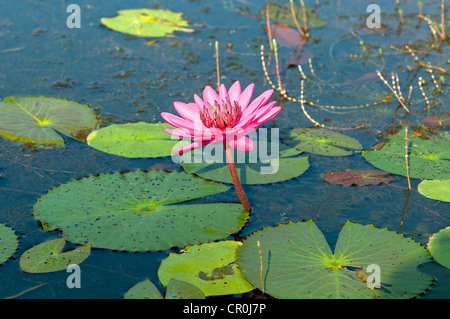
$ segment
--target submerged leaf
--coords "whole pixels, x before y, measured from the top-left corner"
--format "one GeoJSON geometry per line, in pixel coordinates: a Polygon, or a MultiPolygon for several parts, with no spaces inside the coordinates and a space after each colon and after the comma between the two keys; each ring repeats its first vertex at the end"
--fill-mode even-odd
{"type": "Polygon", "coordinates": [[[131,9],[118,11],[118,16],[110,18],[106,17],[101,19],[102,24],[111,29],[116,31],[141,37],[162,37],[171,35],[174,31],[193,32],[193,30],[188,28],[188,21],[182,18],[183,13],[176,13],[169,10],[155,9],[131,9]]]}
{"type": "Polygon", "coordinates": [[[426,250],[411,239],[385,229],[378,229],[371,225],[365,226],[347,221],[340,233],[333,253],[324,236],[312,220],[306,222],[290,223],[273,227],[268,227],[249,236],[238,250],[236,255],[239,268],[244,276],[256,287],[262,290],[264,285],[265,292],[274,297],[283,299],[312,298],[342,299],[349,298],[363,299],[370,298],[409,298],[419,295],[431,284],[432,279],[418,272],[417,266],[431,260],[426,250]],[[372,265],[378,266],[381,273],[379,287],[369,288],[363,272],[373,272],[368,267],[372,265]],[[262,261],[257,247],[259,241],[262,261]],[[262,275],[261,272],[261,261],[263,266],[262,275]]]}
{"type": "Polygon", "coordinates": [[[15,234],[14,230],[10,228],[3,224],[0,224],[0,264],[4,263],[5,261],[13,255],[16,250],[18,246],[18,242],[17,238],[18,238],[15,234]]]}
{"type": "Polygon", "coordinates": [[[374,185],[382,183],[388,183],[397,179],[390,177],[383,176],[389,173],[383,171],[370,169],[345,169],[341,171],[335,171],[327,172],[323,175],[325,180],[331,183],[340,184],[348,186],[353,185],[363,186],[368,185],[374,185]]]}
{"type": "Polygon", "coordinates": [[[58,239],[53,239],[35,246],[24,252],[20,259],[20,267],[22,271],[30,273],[41,273],[54,272],[67,269],[70,264],[78,264],[85,260],[90,255],[91,246],[87,245],[67,252],[61,252],[66,243],[66,240],[62,238],[56,238],[58,239]]]}
{"type": "Polygon", "coordinates": [[[51,190],[39,199],[34,208],[34,216],[44,224],[48,232],[59,228],[68,240],[77,243],[90,243],[93,247],[122,250],[141,251],[164,250],[175,246],[182,247],[188,244],[195,244],[220,239],[239,230],[247,222],[248,214],[240,204],[211,203],[205,204],[186,204],[185,201],[222,192],[230,188],[218,183],[204,180],[182,172],[166,172],[155,170],[148,172],[137,170],[123,174],[118,173],[93,176],[67,183],[51,190]]]}
{"type": "Polygon", "coordinates": [[[435,114],[423,119],[421,123],[426,126],[431,127],[444,128],[450,126],[450,114],[435,114]]]}
{"type": "Polygon", "coordinates": [[[8,97],[0,102],[0,134],[10,139],[17,140],[26,143],[64,145],[64,139],[57,133],[77,139],[83,140],[81,132],[88,132],[96,127],[98,123],[97,117],[94,111],[86,104],[82,104],[78,102],[59,98],[39,96],[41,97],[8,97]]]}
{"type": "Polygon", "coordinates": [[[189,283],[199,288],[205,296],[220,295],[224,295],[247,292],[252,290],[253,286],[243,277],[235,263],[235,251],[242,243],[235,241],[222,241],[192,246],[188,246],[181,254],[170,253],[168,258],[162,261],[158,273],[160,281],[164,285],[175,279],[189,283]]]}

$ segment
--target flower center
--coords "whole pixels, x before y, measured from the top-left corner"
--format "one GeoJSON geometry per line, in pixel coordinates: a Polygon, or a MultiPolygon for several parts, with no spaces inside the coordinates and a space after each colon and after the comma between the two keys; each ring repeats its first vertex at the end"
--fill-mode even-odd
{"type": "Polygon", "coordinates": [[[216,100],[214,105],[208,104],[203,106],[203,112],[200,112],[200,118],[203,124],[208,128],[212,127],[217,128],[222,130],[228,127],[232,127],[236,122],[241,112],[241,109],[238,103],[235,101],[233,105],[231,105],[230,101],[227,99],[222,101],[221,107],[216,100]]]}

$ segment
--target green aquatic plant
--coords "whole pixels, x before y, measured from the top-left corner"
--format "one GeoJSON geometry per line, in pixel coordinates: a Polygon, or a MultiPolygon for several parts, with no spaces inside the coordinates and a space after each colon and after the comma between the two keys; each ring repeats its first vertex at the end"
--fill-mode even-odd
{"type": "Polygon", "coordinates": [[[450,269],[450,226],[449,226],[432,235],[429,240],[428,245],[428,249],[434,260],[435,260],[440,264],[445,267],[450,269]]]}
{"type": "Polygon", "coordinates": [[[177,31],[186,32],[193,32],[194,30],[188,27],[189,25],[187,20],[182,18],[183,13],[177,13],[169,10],[157,9],[131,9],[118,11],[118,16],[114,17],[103,17],[101,20],[102,24],[112,30],[140,37],[160,37],[171,36],[173,32],[177,31]]]}
{"type": "Polygon", "coordinates": [[[33,214],[42,224],[46,231],[61,230],[67,240],[81,244],[90,244],[96,248],[135,251],[147,251],[162,250],[221,239],[243,227],[247,220],[248,215],[239,204],[225,203],[190,204],[186,201],[226,191],[230,188],[214,181],[207,181],[183,172],[167,172],[156,170],[148,172],[137,170],[122,174],[118,172],[87,177],[80,180],[74,180],[51,190],[40,198],[34,206],[33,214]]]}
{"type": "Polygon", "coordinates": [[[429,198],[446,202],[450,202],[450,179],[445,180],[441,180],[424,180],[418,184],[418,189],[419,193],[429,198]]]}
{"type": "Polygon", "coordinates": [[[302,151],[314,154],[333,156],[344,156],[351,155],[354,153],[345,149],[351,149],[362,150],[361,144],[355,139],[344,134],[321,128],[294,128],[284,136],[283,142],[290,146],[302,151]]]}
{"type": "Polygon", "coordinates": [[[125,294],[124,299],[192,299],[205,299],[203,292],[198,288],[193,285],[183,281],[171,279],[169,282],[166,289],[165,296],[162,295],[154,284],[148,278],[130,288],[125,294]]]}
{"type": "Polygon", "coordinates": [[[423,292],[432,282],[431,278],[417,271],[417,266],[431,260],[426,249],[411,239],[392,231],[376,228],[372,225],[365,226],[347,221],[340,233],[333,252],[319,228],[311,221],[283,224],[273,227],[267,227],[248,236],[236,252],[237,264],[243,275],[258,289],[262,289],[261,276],[261,262],[263,266],[262,275],[265,292],[274,297],[284,299],[311,298],[345,299],[350,298],[362,299],[371,298],[412,298],[423,292]],[[373,275],[369,281],[361,276],[365,271],[373,275]],[[262,262],[258,248],[258,241],[261,252],[262,262]],[[376,274],[380,275],[377,281],[376,274]]]}
{"type": "Polygon", "coordinates": [[[388,136],[388,141],[381,149],[375,150],[367,150],[362,152],[363,157],[370,163],[380,169],[395,174],[405,176],[409,175],[410,178],[430,179],[450,179],[450,140],[446,134],[442,134],[434,136],[428,139],[424,139],[419,137],[409,137],[406,145],[408,148],[408,165],[405,165],[405,132],[399,131],[398,133],[388,136]]]}
{"type": "Polygon", "coordinates": [[[112,154],[132,158],[149,158],[171,156],[173,147],[182,144],[189,144],[178,140],[171,140],[163,130],[173,128],[172,126],[164,123],[153,123],[140,122],[136,123],[114,124],[94,131],[89,134],[87,138],[87,143],[92,147],[101,151],[112,154]]]}
{"type": "Polygon", "coordinates": [[[191,246],[187,246],[180,254],[170,253],[168,257],[162,261],[158,272],[158,276],[162,284],[166,285],[173,279],[184,281],[197,287],[202,291],[205,296],[226,295],[246,292],[250,291],[254,288],[241,274],[235,262],[235,253],[237,248],[243,244],[240,241],[226,241],[214,242],[191,246]]]}
{"type": "Polygon", "coordinates": [[[89,105],[65,99],[50,97],[39,96],[15,97],[11,96],[6,98],[0,102],[0,134],[4,137],[26,143],[57,146],[64,145],[64,139],[60,134],[83,141],[89,132],[97,127],[98,121],[96,113],[89,105]]]}
{"type": "Polygon", "coordinates": [[[29,273],[45,273],[66,270],[69,265],[74,264],[78,264],[84,261],[89,256],[91,249],[91,245],[82,246],[66,252],[62,252],[67,240],[60,238],[55,238],[57,239],[52,239],[37,245],[24,252],[20,258],[20,262],[19,264],[22,271],[29,273]]]}
{"type": "Polygon", "coordinates": [[[18,238],[15,234],[15,231],[11,228],[10,228],[3,224],[0,224],[0,264],[4,263],[6,261],[14,254],[17,249],[18,245],[18,238]]]}

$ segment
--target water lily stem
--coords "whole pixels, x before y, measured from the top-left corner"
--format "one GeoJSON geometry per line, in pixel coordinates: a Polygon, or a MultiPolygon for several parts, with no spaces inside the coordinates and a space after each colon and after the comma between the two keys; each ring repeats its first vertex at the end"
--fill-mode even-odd
{"type": "Polygon", "coordinates": [[[224,142],[224,147],[227,161],[232,179],[236,189],[238,195],[241,202],[243,206],[246,211],[250,212],[252,207],[251,206],[245,194],[241,184],[237,173],[236,170],[233,157],[230,148],[226,142],[224,142]]]}

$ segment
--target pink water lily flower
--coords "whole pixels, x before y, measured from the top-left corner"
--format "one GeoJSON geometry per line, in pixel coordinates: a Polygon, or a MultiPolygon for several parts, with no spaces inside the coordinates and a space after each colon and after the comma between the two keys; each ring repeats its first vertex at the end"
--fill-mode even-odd
{"type": "Polygon", "coordinates": [[[165,112],[160,113],[164,120],[176,128],[172,129],[165,129],[165,131],[173,136],[193,139],[191,144],[173,151],[174,154],[180,154],[203,146],[210,143],[224,143],[236,149],[244,151],[251,151],[254,147],[253,141],[246,135],[254,131],[262,124],[272,119],[281,111],[281,107],[274,107],[276,102],[267,103],[275,90],[270,89],[264,92],[251,102],[254,88],[254,84],[249,84],[245,90],[241,91],[240,81],[236,81],[228,91],[222,83],[219,88],[219,94],[210,86],[205,87],[202,99],[194,93],[194,103],[173,102],[175,109],[180,116],[165,112]]]}

